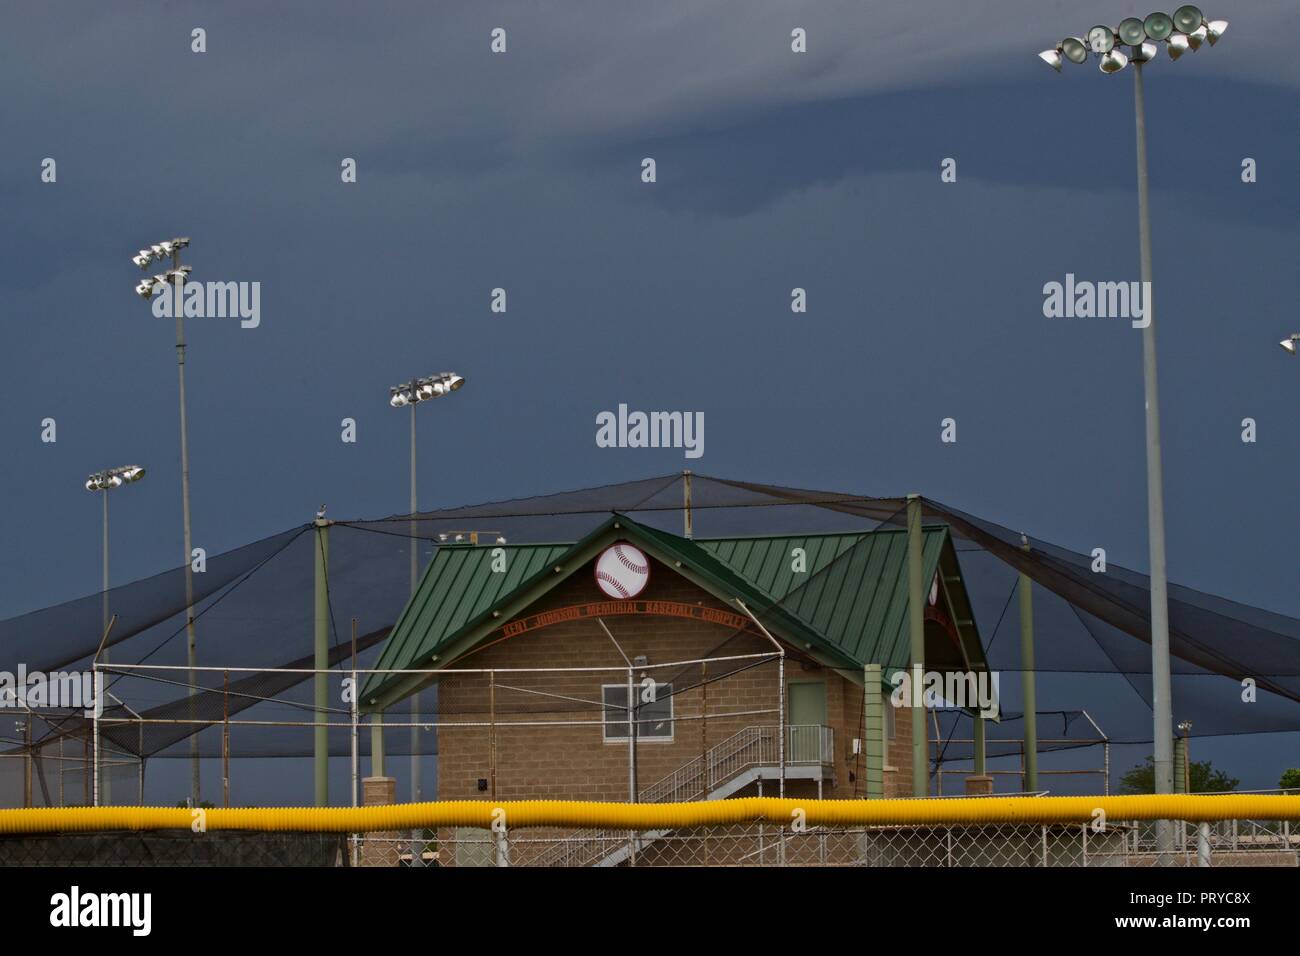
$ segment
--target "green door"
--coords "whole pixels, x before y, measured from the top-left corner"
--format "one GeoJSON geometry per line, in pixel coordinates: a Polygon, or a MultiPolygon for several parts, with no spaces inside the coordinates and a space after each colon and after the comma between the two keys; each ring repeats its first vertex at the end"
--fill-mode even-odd
{"type": "Polygon", "coordinates": [[[818,764],[822,763],[821,744],[823,729],[827,722],[826,689],[824,682],[791,682],[788,686],[788,724],[787,761],[792,764],[818,764]]]}

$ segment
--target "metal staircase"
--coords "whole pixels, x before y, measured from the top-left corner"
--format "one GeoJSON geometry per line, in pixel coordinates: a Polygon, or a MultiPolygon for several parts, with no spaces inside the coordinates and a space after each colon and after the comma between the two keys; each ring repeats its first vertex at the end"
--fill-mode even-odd
{"type": "MultiPolygon", "coordinates": [[[[759,780],[780,778],[779,728],[771,726],[746,727],[639,792],[641,803],[672,803],[725,798],[759,780]]],[[[617,865],[638,849],[663,836],[667,831],[646,832],[633,836],[625,831],[590,829],[575,832],[537,858],[536,864],[552,866],[584,866],[617,865]]],[[[794,725],[786,728],[785,766],[788,776],[821,777],[823,769],[834,765],[833,729],[819,725],[794,725]]]]}

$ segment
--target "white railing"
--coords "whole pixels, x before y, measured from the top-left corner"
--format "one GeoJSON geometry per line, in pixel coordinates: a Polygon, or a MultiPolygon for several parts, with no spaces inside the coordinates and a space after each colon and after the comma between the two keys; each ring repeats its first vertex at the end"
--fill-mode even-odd
{"type": "MultiPolygon", "coordinates": [[[[777,742],[780,732],[778,727],[748,727],[734,734],[648,787],[639,790],[640,803],[686,802],[704,799],[724,784],[750,769],[776,766],[779,762],[777,742]]],[[[785,754],[786,766],[832,765],[834,761],[833,729],[823,725],[793,725],[788,727],[785,754]]],[[[608,855],[617,835],[611,831],[591,829],[574,832],[545,855],[541,862],[547,865],[584,866],[596,862],[608,855]]]]}

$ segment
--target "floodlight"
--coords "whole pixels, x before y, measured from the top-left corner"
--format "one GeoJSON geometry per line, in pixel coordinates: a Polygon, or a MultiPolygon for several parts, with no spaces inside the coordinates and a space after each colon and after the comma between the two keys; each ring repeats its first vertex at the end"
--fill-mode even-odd
{"type": "Polygon", "coordinates": [[[1158,41],[1167,39],[1174,30],[1173,20],[1166,14],[1158,12],[1149,15],[1145,20],[1143,25],[1146,34],[1150,39],[1158,41]]]}
{"type": "Polygon", "coordinates": [[[135,293],[145,299],[151,299],[155,293],[157,281],[153,279],[146,279],[140,281],[135,288],[135,293]]]}
{"type": "Polygon", "coordinates": [[[448,391],[455,391],[462,387],[465,382],[463,377],[455,373],[442,373],[443,379],[448,391]]]}
{"type": "Polygon", "coordinates": [[[137,255],[132,257],[132,261],[138,268],[145,269],[151,263],[153,258],[151,253],[147,250],[141,250],[137,255]]]}
{"type": "Polygon", "coordinates": [[[1229,21],[1225,20],[1215,20],[1213,21],[1208,21],[1205,25],[1207,29],[1207,39],[1212,47],[1227,29],[1229,25],[1229,21]]]}
{"type": "Polygon", "coordinates": [[[1101,71],[1108,74],[1115,73],[1123,69],[1129,62],[1128,57],[1118,49],[1112,49],[1101,58],[1100,67],[1101,71]]]}
{"type": "Polygon", "coordinates": [[[1171,59],[1175,61],[1191,48],[1187,35],[1180,33],[1174,33],[1169,38],[1167,42],[1168,52],[1171,59]]]}
{"type": "Polygon", "coordinates": [[[1203,25],[1187,34],[1188,41],[1191,51],[1199,50],[1206,38],[1208,30],[1203,25]]]}
{"type": "Polygon", "coordinates": [[[1173,15],[1172,20],[1177,30],[1184,33],[1191,33],[1203,24],[1204,18],[1199,8],[1189,4],[1178,8],[1173,15]]]}
{"type": "Polygon", "coordinates": [[[1115,34],[1109,27],[1102,25],[1092,27],[1088,32],[1087,37],[1088,46],[1093,53],[1102,54],[1109,52],[1115,45],[1115,34]]]}
{"type": "Polygon", "coordinates": [[[507,539],[503,536],[498,536],[496,539],[496,544],[503,545],[507,543],[507,539]]]}
{"type": "Polygon", "coordinates": [[[1158,55],[1159,45],[1154,42],[1149,40],[1145,40],[1139,45],[1134,47],[1130,55],[1131,62],[1138,63],[1144,63],[1153,59],[1158,55]]]}
{"type": "Polygon", "coordinates": [[[1131,17],[1120,22],[1117,32],[1121,41],[1130,46],[1138,46],[1147,39],[1142,20],[1131,17]]]}
{"type": "Polygon", "coordinates": [[[1088,53],[1088,49],[1083,40],[1075,37],[1068,37],[1061,42],[1060,47],[1062,52],[1067,59],[1076,64],[1082,64],[1086,62],[1088,53]]]}
{"type": "Polygon", "coordinates": [[[1041,52],[1038,57],[1041,59],[1056,71],[1061,72],[1063,60],[1060,50],[1052,49],[1041,52]]]}
{"type": "Polygon", "coordinates": [[[1279,343],[1284,350],[1293,355],[1297,354],[1297,343],[1300,343],[1300,333],[1296,333],[1279,343]]]}

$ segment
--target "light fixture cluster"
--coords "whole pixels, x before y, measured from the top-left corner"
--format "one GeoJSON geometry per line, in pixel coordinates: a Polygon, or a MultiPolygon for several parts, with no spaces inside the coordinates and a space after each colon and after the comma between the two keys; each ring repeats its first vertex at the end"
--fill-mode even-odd
{"type": "Polygon", "coordinates": [[[125,484],[135,482],[143,478],[146,470],[137,465],[130,465],[90,474],[85,483],[85,488],[89,491],[105,491],[115,489],[125,484]]]}
{"type": "Polygon", "coordinates": [[[412,382],[390,387],[390,405],[398,408],[442,396],[458,389],[464,384],[464,378],[453,372],[443,372],[429,377],[416,379],[412,382]]]}
{"type": "Polygon", "coordinates": [[[507,544],[507,540],[500,532],[490,531],[450,531],[438,533],[438,539],[440,543],[445,543],[461,544],[467,541],[472,545],[477,545],[481,537],[485,539],[490,536],[495,535],[495,543],[499,545],[507,544]]]}
{"type": "MultiPolygon", "coordinates": [[[[190,241],[189,237],[177,237],[140,250],[132,259],[133,264],[145,271],[154,261],[162,262],[172,258],[180,250],[189,245],[190,241]]],[[[181,266],[139,282],[134,291],[143,298],[149,299],[180,277],[182,282],[186,281],[191,270],[190,266],[181,266]]]]}
{"type": "Polygon", "coordinates": [[[1144,63],[1155,58],[1159,51],[1159,43],[1165,42],[1171,60],[1178,60],[1185,52],[1198,50],[1205,41],[1213,46],[1228,28],[1228,20],[1207,20],[1198,7],[1189,4],[1178,7],[1172,17],[1162,12],[1152,13],[1143,20],[1133,17],[1125,19],[1115,28],[1103,25],[1092,27],[1085,37],[1067,37],[1054,47],[1039,54],[1040,58],[1059,73],[1066,60],[1076,64],[1086,63],[1090,52],[1100,58],[1099,67],[1103,73],[1117,73],[1131,62],[1144,63]]]}

